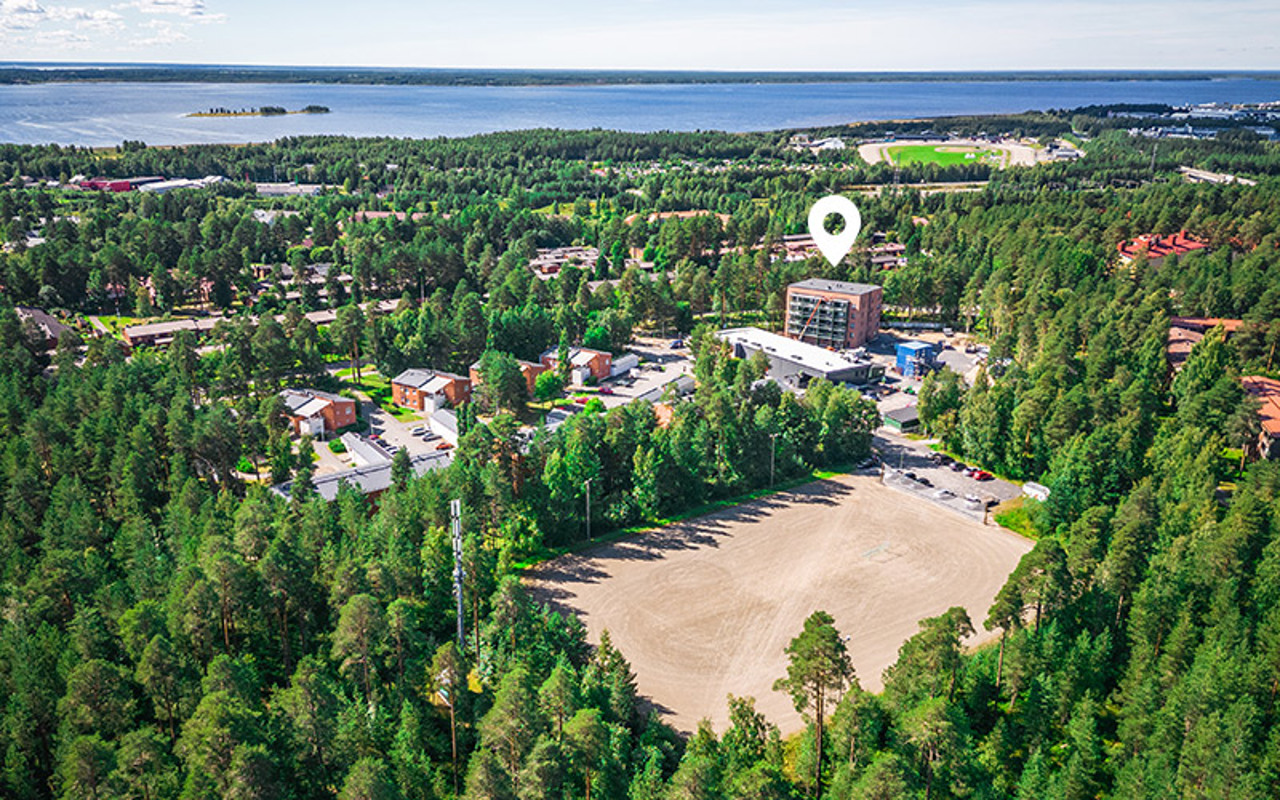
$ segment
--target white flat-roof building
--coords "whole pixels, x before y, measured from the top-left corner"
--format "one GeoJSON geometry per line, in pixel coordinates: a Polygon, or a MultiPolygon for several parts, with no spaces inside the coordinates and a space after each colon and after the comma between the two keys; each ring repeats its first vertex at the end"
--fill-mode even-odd
{"type": "Polygon", "coordinates": [[[884,376],[885,367],[865,358],[858,358],[752,327],[719,330],[715,335],[733,347],[735,357],[746,358],[757,352],[764,353],[770,362],[769,375],[782,384],[791,387],[799,387],[812,378],[822,378],[832,382],[861,384],[879,380],[884,376]]]}

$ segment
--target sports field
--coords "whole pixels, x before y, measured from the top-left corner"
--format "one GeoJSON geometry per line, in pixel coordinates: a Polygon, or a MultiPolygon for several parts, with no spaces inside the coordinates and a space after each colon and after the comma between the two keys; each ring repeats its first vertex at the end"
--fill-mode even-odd
{"type": "Polygon", "coordinates": [[[785,648],[812,610],[828,610],[848,641],[853,663],[863,687],[879,691],[881,671],[895,660],[899,645],[916,631],[918,621],[958,604],[966,607],[979,632],[970,645],[990,637],[981,628],[992,598],[1032,543],[994,526],[987,527],[940,507],[881,485],[877,476],[846,476],[823,481],[546,563],[529,575],[534,596],[581,615],[594,642],[605,628],[634,667],[640,692],[680,730],[691,731],[702,717],[710,718],[719,732],[727,725],[726,694],[755,696],[759,709],[788,733],[802,724],[788,698],[770,687],[786,670],[785,648]]]}
{"type": "Polygon", "coordinates": [[[1003,164],[1004,155],[997,150],[969,145],[900,145],[888,148],[887,152],[890,162],[894,164],[937,164],[941,166],[978,163],[1003,164]]]}
{"type": "Polygon", "coordinates": [[[1033,166],[1045,157],[1044,152],[1024,143],[1005,141],[994,143],[983,141],[961,139],[939,140],[904,143],[877,141],[869,142],[858,145],[859,155],[869,164],[884,162],[896,165],[930,163],[945,166],[959,164],[984,163],[1001,168],[1014,165],[1033,166]]]}

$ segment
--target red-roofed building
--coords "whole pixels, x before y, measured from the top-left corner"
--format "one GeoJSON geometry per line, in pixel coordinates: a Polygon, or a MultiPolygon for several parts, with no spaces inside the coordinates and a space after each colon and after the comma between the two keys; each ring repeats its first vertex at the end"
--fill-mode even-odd
{"type": "Polygon", "coordinates": [[[1258,441],[1258,450],[1261,457],[1271,459],[1280,459],[1280,380],[1259,376],[1245,376],[1241,380],[1244,391],[1260,403],[1259,414],[1261,421],[1261,431],[1258,441]]]}
{"type": "Polygon", "coordinates": [[[1209,245],[1183,230],[1171,236],[1161,236],[1153,234],[1144,234],[1133,240],[1118,243],[1117,248],[1122,262],[1127,263],[1144,254],[1150,263],[1157,264],[1170,255],[1182,256],[1195,251],[1206,249],[1209,245]]]}
{"type": "Polygon", "coordinates": [[[1238,319],[1199,317],[1171,317],[1167,341],[1166,352],[1168,360],[1175,372],[1182,367],[1194,346],[1202,340],[1207,332],[1221,324],[1228,338],[1243,325],[1243,321],[1238,319]]]}
{"type": "Polygon", "coordinates": [[[1243,324],[1243,320],[1237,319],[1202,317],[1172,317],[1170,321],[1171,326],[1204,333],[1220,325],[1222,326],[1228,335],[1234,334],[1243,324]]]}

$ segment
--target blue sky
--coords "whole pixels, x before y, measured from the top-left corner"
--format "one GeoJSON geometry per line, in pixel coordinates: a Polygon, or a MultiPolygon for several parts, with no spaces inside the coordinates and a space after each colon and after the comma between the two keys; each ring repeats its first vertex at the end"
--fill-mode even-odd
{"type": "Polygon", "coordinates": [[[1125,0],[985,0],[961,3],[927,0],[761,2],[757,0],[464,0],[341,0],[0,0],[0,59],[380,66],[779,70],[1154,69],[1280,69],[1280,0],[1129,2],[1125,0]]]}

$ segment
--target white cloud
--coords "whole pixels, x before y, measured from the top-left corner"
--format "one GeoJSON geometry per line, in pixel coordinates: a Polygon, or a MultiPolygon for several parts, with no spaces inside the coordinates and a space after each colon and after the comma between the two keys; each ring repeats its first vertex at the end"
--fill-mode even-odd
{"type": "Polygon", "coordinates": [[[68,22],[73,22],[77,29],[107,32],[120,30],[124,27],[123,16],[111,10],[53,6],[48,8],[47,18],[51,21],[68,22]]]}
{"type": "Polygon", "coordinates": [[[47,11],[34,0],[0,0],[0,29],[13,30],[29,30],[47,19],[47,11]]]}
{"type": "Polygon", "coordinates": [[[128,43],[133,48],[144,48],[168,46],[190,41],[190,37],[179,27],[167,21],[151,20],[141,26],[153,31],[152,35],[134,39],[128,43]]]}
{"type": "Polygon", "coordinates": [[[48,31],[41,31],[35,34],[34,43],[38,46],[44,48],[53,48],[63,50],[83,49],[89,46],[90,42],[89,37],[79,32],[67,29],[60,29],[48,31]]]}
{"type": "Polygon", "coordinates": [[[204,0],[132,0],[129,2],[120,4],[114,7],[122,9],[131,8],[145,14],[170,15],[182,17],[189,20],[204,23],[225,21],[226,14],[209,14],[206,9],[204,0]]]}

